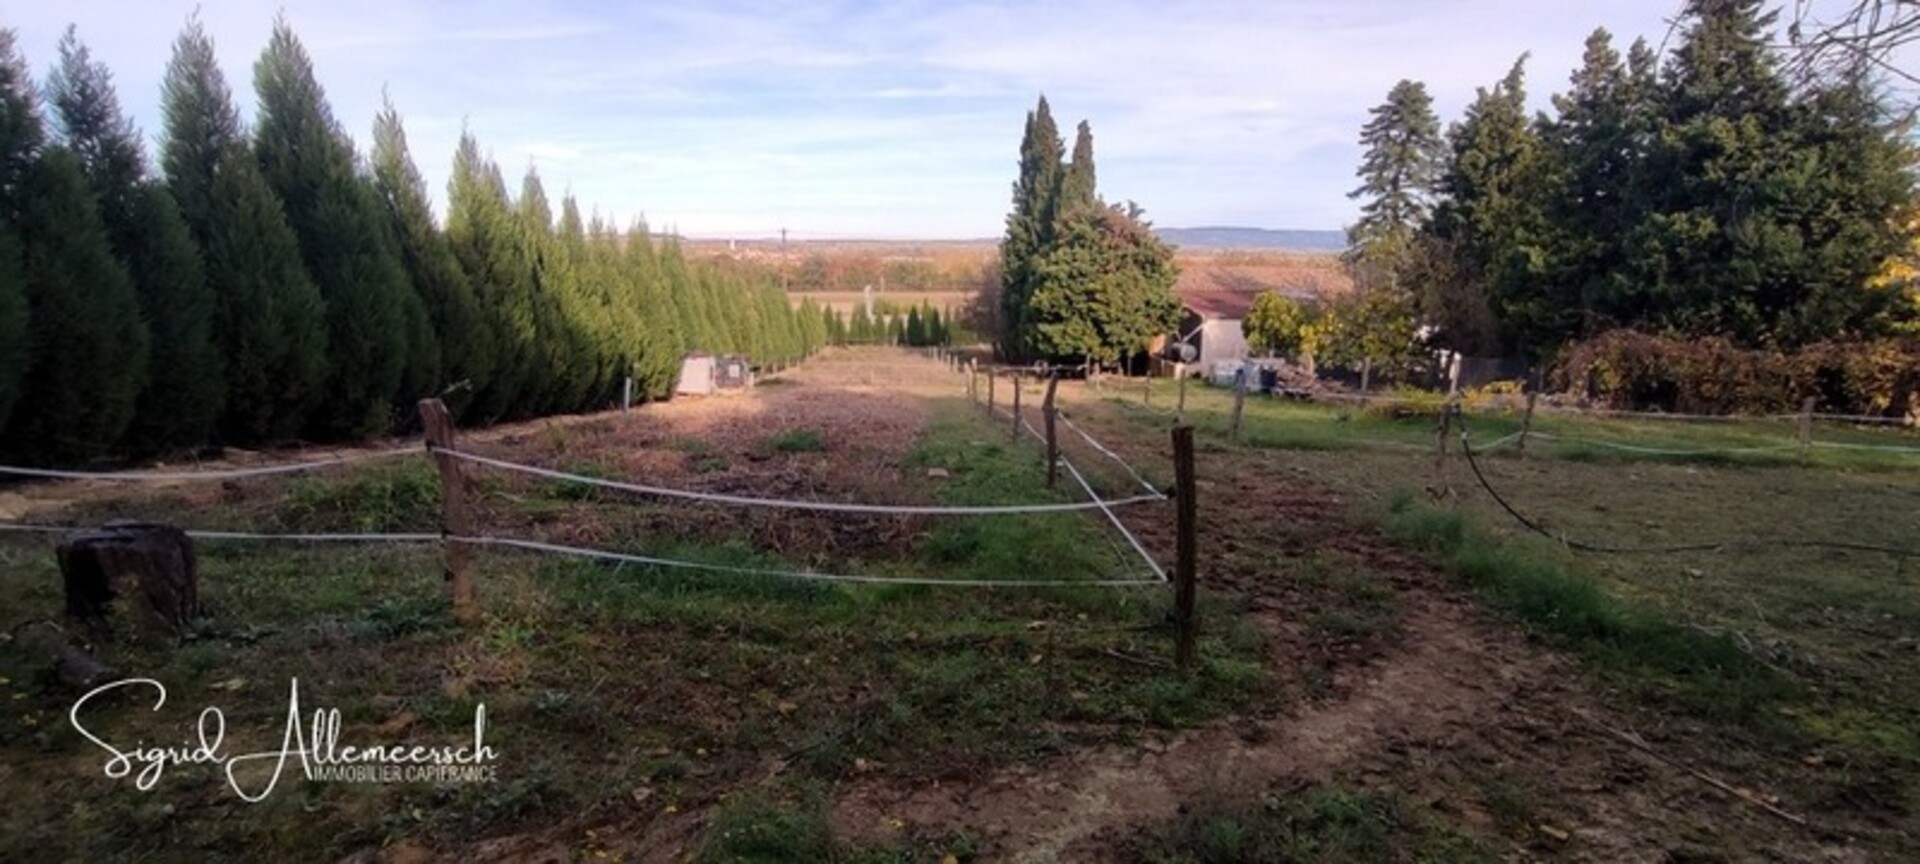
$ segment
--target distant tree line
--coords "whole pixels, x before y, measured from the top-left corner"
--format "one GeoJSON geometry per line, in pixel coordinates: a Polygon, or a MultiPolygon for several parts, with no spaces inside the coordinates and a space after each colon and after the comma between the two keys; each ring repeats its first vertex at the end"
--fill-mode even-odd
{"type": "Polygon", "coordinates": [[[872,312],[863,304],[856,305],[851,313],[843,314],[831,308],[820,309],[827,344],[839,346],[850,345],[893,345],[915,347],[945,346],[955,343],[957,329],[952,310],[945,313],[925,303],[909,307],[902,313],[893,302],[883,300],[875,304],[872,312]]]}
{"type": "MultiPolygon", "coordinates": [[[[1641,40],[1621,55],[1604,29],[1593,32],[1567,92],[1554,97],[1552,113],[1528,114],[1523,55],[1504,79],[1483,90],[1444,135],[1422,83],[1400,81],[1362,131],[1362,218],[1349,230],[1348,262],[1356,276],[1358,300],[1398,312],[1374,320],[1425,324],[1430,344],[1477,355],[1518,354],[1549,361],[1572,344],[1621,328],[1678,338],[1716,336],[1740,348],[1790,352],[1818,342],[1880,338],[1920,324],[1920,299],[1913,267],[1916,208],[1911,113],[1888,98],[1872,61],[1824,67],[1818,75],[1788,75],[1793,60],[1772,39],[1775,16],[1757,0],[1687,0],[1672,52],[1663,58],[1641,40]]],[[[1412,334],[1387,340],[1373,351],[1406,358],[1412,334]]]]}
{"type": "Polygon", "coordinates": [[[1114,363],[1144,351],[1179,324],[1180,304],[1172,290],[1177,277],[1172,250],[1155,236],[1137,204],[1109,205],[1098,194],[1090,125],[1080,122],[1070,161],[1044,95],[1026,120],[1006,234],[1001,245],[1001,278],[995,346],[1003,358],[1017,362],[1041,359],[1114,363]]]}
{"type": "Polygon", "coordinates": [[[246,129],[202,25],[191,18],[176,41],[163,86],[164,126],[156,173],[118,102],[110,75],[69,28],[43,91],[35,86],[11,30],[0,30],[0,443],[9,459],[54,462],[181,451],[206,445],[354,439],[386,433],[411,421],[413,400],[438,393],[469,424],[605,405],[631,375],[640,398],[668,397],[682,355],[693,350],[746,354],[766,363],[798,360],[827,342],[827,320],[811,301],[794,310],[772,279],[689,262],[673,241],[655,241],[641,222],[621,231],[564,196],[557,216],[536,172],[528,170],[516,197],[471,133],[456,148],[445,225],[437,222],[392,103],[376,119],[371,157],[364,160],[332,113],[305,49],[283,19],[255,65],[256,122],[246,129]]]}

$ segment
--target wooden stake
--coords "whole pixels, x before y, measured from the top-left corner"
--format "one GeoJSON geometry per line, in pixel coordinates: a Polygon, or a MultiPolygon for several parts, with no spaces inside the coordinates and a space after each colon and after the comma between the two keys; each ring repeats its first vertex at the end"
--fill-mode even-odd
{"type": "Polygon", "coordinates": [[[1059,457],[1056,434],[1056,390],[1058,382],[1057,375],[1049,374],[1042,407],[1044,431],[1046,442],[1047,465],[1046,482],[1047,488],[1052,489],[1056,487],[1057,481],[1059,457]]]}
{"type": "Polygon", "coordinates": [[[1523,460],[1526,455],[1526,447],[1532,424],[1538,395],[1537,391],[1530,389],[1526,396],[1525,408],[1523,416],[1522,425],[1517,441],[1517,453],[1523,460]]]}
{"type": "MultiPolygon", "coordinates": [[[[420,400],[418,407],[428,446],[434,455],[441,483],[442,513],[442,532],[450,538],[470,536],[470,517],[467,507],[465,483],[460,464],[445,452],[455,449],[455,433],[452,418],[443,403],[437,397],[420,400]]],[[[445,578],[449,585],[455,619],[465,624],[478,618],[469,564],[471,551],[465,540],[449,539],[445,541],[445,578]]]]}
{"type": "Polygon", "coordinates": [[[1176,648],[1176,666],[1183,671],[1190,670],[1194,660],[1194,644],[1196,633],[1194,613],[1196,587],[1197,497],[1192,426],[1180,425],[1172,430],[1176,488],[1175,492],[1177,540],[1175,574],[1177,643],[1176,648]]]}
{"type": "Polygon", "coordinates": [[[1812,425],[1814,409],[1818,398],[1810,395],[1803,400],[1802,409],[1799,419],[1799,458],[1804,462],[1810,458],[1812,441],[1812,425]]]}
{"type": "Polygon", "coordinates": [[[977,405],[979,401],[978,396],[977,363],[970,359],[967,366],[968,384],[967,383],[968,396],[970,403],[977,405]]]}
{"type": "Polygon", "coordinates": [[[1452,496],[1449,481],[1449,440],[1451,436],[1454,416],[1458,408],[1456,403],[1449,401],[1443,407],[1436,437],[1435,483],[1431,491],[1437,500],[1452,496]]]}
{"type": "Polygon", "coordinates": [[[1151,408],[1151,382],[1152,380],[1150,370],[1147,374],[1143,375],[1143,406],[1151,408]]]}
{"type": "Polygon", "coordinates": [[[625,413],[629,411],[631,407],[633,386],[633,379],[629,376],[624,379],[622,406],[622,412],[625,413]]]}
{"type": "Polygon", "coordinates": [[[1017,443],[1019,439],[1021,418],[1021,400],[1022,384],[1020,375],[1016,374],[1011,377],[1012,393],[1012,405],[1010,427],[1010,440],[1017,443]]]}
{"type": "Polygon", "coordinates": [[[1236,379],[1235,386],[1234,402],[1230,422],[1230,441],[1236,444],[1240,441],[1244,405],[1249,378],[1251,374],[1251,365],[1243,361],[1240,371],[1236,379]]]}
{"type": "Polygon", "coordinates": [[[1178,380],[1177,395],[1176,422],[1183,422],[1187,380],[1184,363],[1176,364],[1176,376],[1178,380]]]}

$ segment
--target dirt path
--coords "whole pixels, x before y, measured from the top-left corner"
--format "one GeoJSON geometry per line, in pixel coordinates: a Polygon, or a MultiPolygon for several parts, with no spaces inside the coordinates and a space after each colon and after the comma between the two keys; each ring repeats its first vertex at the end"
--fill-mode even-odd
{"type": "MultiPolygon", "coordinates": [[[[1402,613],[1388,645],[1371,657],[1331,658],[1331,695],[1288,702],[1294,707],[1267,717],[1237,718],[1130,746],[1081,751],[962,783],[915,783],[892,779],[856,779],[840,787],[830,815],[838,833],[874,842],[961,829],[984,842],[988,861],[1103,861],[1122,856],[1134,831],[1175,818],[1193,801],[1224,797],[1247,802],[1307,784],[1330,782],[1388,790],[1511,840],[1510,855],[1597,861],[1740,860],[1866,860],[1842,842],[1826,842],[1717,792],[1679,769],[1625,745],[1595,724],[1631,729],[1634,720],[1589,691],[1573,663],[1537,647],[1469,603],[1433,571],[1346,522],[1344,504],[1267,455],[1202,458],[1203,502],[1220,502],[1203,515],[1202,570],[1210,586],[1246,594],[1252,613],[1268,637],[1280,687],[1296,697],[1303,684],[1297,671],[1315,650],[1301,634],[1307,610],[1273,564],[1310,548],[1355,559],[1390,578],[1402,613]],[[1492,784],[1516,787],[1531,802],[1525,825],[1500,824],[1492,784]]],[[[1082,406],[1091,431],[1138,465],[1164,458],[1165,445],[1145,438],[1093,406],[1082,406]]],[[[1136,513],[1123,517],[1155,554],[1171,558],[1171,533],[1162,522],[1136,513]]]]}

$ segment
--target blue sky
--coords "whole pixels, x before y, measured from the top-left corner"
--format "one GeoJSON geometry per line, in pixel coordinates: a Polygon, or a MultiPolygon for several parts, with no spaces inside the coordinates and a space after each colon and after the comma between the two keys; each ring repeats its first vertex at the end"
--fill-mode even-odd
{"type": "Polygon", "coordinates": [[[1444,119],[1453,119],[1478,87],[1498,79],[1523,51],[1532,51],[1529,85],[1537,105],[1563,86],[1592,27],[1606,25],[1622,47],[1641,34],[1658,44],[1679,0],[1269,0],[1265,2],[831,3],[637,3],[486,0],[460,3],[417,0],[60,2],[0,0],[0,22],[16,29],[36,75],[51,67],[60,33],[69,22],[115,74],[121,99],[151,142],[159,131],[159,83],[175,34],[197,5],[244,111],[252,113],[251,69],[277,12],[284,11],[312,54],[337,116],[363,146],[385,87],[404,116],[415,156],[439,200],[463,121],[513,178],[535,164],[554,197],[571,188],[583,204],[623,221],[638,214],[692,236],[766,236],[785,226],[797,237],[959,238],[996,236],[1003,226],[1024,114],[1044,90],[1066,135],[1082,117],[1092,122],[1101,190],[1109,200],[1135,199],[1162,226],[1230,225],[1338,229],[1356,214],[1349,199],[1364,113],[1401,77],[1427,81],[1444,119]]]}

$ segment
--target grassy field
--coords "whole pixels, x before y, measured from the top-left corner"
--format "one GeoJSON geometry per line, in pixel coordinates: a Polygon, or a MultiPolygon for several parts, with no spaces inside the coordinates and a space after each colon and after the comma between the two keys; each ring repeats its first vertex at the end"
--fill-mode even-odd
{"type": "MultiPolygon", "coordinates": [[[[1920,835],[1920,701],[1905,684],[1920,676],[1920,563],[1875,552],[1768,544],[1793,539],[1911,548],[1920,527],[1920,468],[1905,454],[1860,449],[1677,455],[1605,448],[1598,440],[1683,451],[1793,444],[1792,423],[1705,425],[1542,417],[1535,428],[1560,438],[1480,456],[1487,482],[1551,534],[1617,546],[1725,543],[1711,552],[1585,555],[1518,526],[1458,459],[1436,476],[1432,418],[1253,399],[1242,446],[1225,440],[1227,393],[1193,386],[1186,415],[1200,430],[1202,659],[1191,676],[1171,669],[1170,598],[1164,588],[982,588],[851,584],[678,570],[484,548],[476,557],[482,621],[462,627],[448,613],[435,545],[200,544],[204,618],[183,646],[106,643],[99,656],[122,673],[166,682],[165,706],[129,696],[89,708],[89,726],[112,740],[177,745],[203,705],[224,708],[231,751],[272,748],[284,727],[289,679],[298,677],[303,708],[339,707],[348,741],[460,742],[483,703],[500,770],[492,783],[338,783],[289,778],[261,804],[240,802],[215,764],[171,766],[150,793],[102,776],[104,756],[67,722],[75,693],[11,638],[0,646],[1,858],[192,860],[243,856],[311,860],[1082,861],[1905,860],[1920,835]]],[[[582,474],[722,493],[811,499],[973,504],[1074,500],[1044,488],[1038,450],[966,403],[961,377],[883,348],[837,352],[743,396],[478,432],[462,440],[478,453],[582,474]]],[[[830,515],[692,505],[489,471],[474,478],[482,531],[724,566],[923,578],[1090,580],[1138,573],[1142,563],[1097,513],[967,519],[830,515]]],[[[305,533],[437,531],[438,481],[427,460],[407,457],[292,478],[156,488],[35,483],[7,493],[35,522],[157,517],[207,528],[305,533]]],[[[1164,486],[1172,384],[1111,381],[1102,391],[1062,384],[1068,415],[1164,486]]],[[[8,633],[61,610],[49,539],[0,534],[8,633]]],[[[1162,563],[1173,558],[1169,505],[1123,508],[1118,516],[1162,563]]],[[[1130,495],[1125,471],[1069,434],[1063,444],[1103,496],[1130,495]]],[[[1908,447],[1912,433],[1821,427],[1817,440],[1908,447]]],[[[1514,417],[1470,417],[1476,442],[1507,436],[1514,417]]]]}
{"type": "MultiPolygon", "coordinates": [[[[1455,447],[1444,481],[1454,496],[1436,502],[1435,416],[1417,411],[1392,412],[1253,398],[1246,403],[1243,439],[1250,457],[1308,477],[1347,501],[1351,516],[1438,565],[1541,642],[1578,656],[1598,685],[1647,710],[1641,734],[1756,787],[1784,791],[1830,826],[1893,825],[1910,838],[1920,804],[1920,695],[1904,683],[1920,677],[1920,452],[1818,447],[1801,460],[1793,422],[1701,423],[1540,415],[1533,426],[1560,439],[1534,442],[1523,459],[1508,446],[1477,456],[1488,485],[1550,534],[1590,544],[1652,551],[1629,554],[1585,554],[1525,528],[1491,498],[1455,447]],[[1722,548],[1669,553],[1659,547],[1725,543],[1722,548]],[[1607,442],[1673,452],[1640,452],[1607,447],[1607,442]],[[1717,449],[1783,447],[1765,452],[1723,453],[1717,449]]],[[[1150,398],[1133,381],[1082,395],[1083,411],[1140,428],[1163,428],[1175,399],[1172,382],[1156,382],[1150,398]]],[[[1223,452],[1231,404],[1229,392],[1190,385],[1187,417],[1223,452]]],[[[1920,451],[1915,432],[1820,424],[1814,441],[1920,451]]],[[[1518,431],[1517,416],[1470,415],[1471,440],[1486,443],[1518,431]]]]}
{"type": "MultiPolygon", "coordinates": [[[[349,738],[460,739],[485,703],[489,743],[503,753],[499,783],[448,786],[289,782],[262,804],[239,802],[210,765],[172,767],[151,795],[101,777],[100,754],[66,722],[73,695],[49,680],[40,658],[0,649],[0,746],[9,754],[0,784],[14,804],[0,820],[6,858],[334,857],[398,844],[440,849],[516,833],[549,833],[569,856],[605,851],[588,826],[616,821],[647,826],[621,835],[649,858],[648,834],[705,860],[814,858],[820,848],[861,861],[967,849],[964,837],[909,838],[869,849],[814,837],[804,825],[826,787],[843,776],[964,776],[1079,746],[1195,724],[1255,703],[1265,688],[1260,635],[1245,626],[1213,630],[1202,642],[1198,675],[1172,671],[1167,592],[1152,587],[1009,589],[850,585],[600,564],[487,550],[477,557],[483,622],[460,628],[445,609],[437,548],[208,544],[201,548],[205,621],[177,651],[110,643],[101,655],[114,668],[163,680],[172,692],[162,711],[130,698],[99,707],[88,724],[111,740],[185,736],[200,705],[223,705],[239,750],[272,747],[283,726],[289,678],[299,678],[303,704],[340,707],[349,738]]],[[[478,486],[490,523],[532,526],[546,536],[587,523],[620,550],[728,565],[982,580],[1111,578],[1128,566],[1098,522],[1081,515],[866,521],[839,551],[780,555],[750,541],[733,512],[661,536],[686,506],[615,498],[576,486],[486,477],[478,486]]],[[[111,517],[190,518],[195,527],[311,532],[433,530],[439,488],[423,458],[288,481],[248,481],[206,500],[198,489],[110,498],[81,505],[68,516],[83,524],[111,517]]],[[[1034,450],[1015,448],[957,400],[936,401],[887,480],[894,500],[975,504],[1053,502],[1034,450]]],[[[842,457],[841,429],[769,427],[749,441],[675,438],[667,453],[704,478],[741,482],[834,466],[842,457]]],[[[9,538],[0,549],[0,571],[13,619],[57,617],[61,595],[50,542],[9,538]]],[[[531,435],[517,447],[578,453],[624,434],[613,426],[531,435]]],[[[615,472],[586,456],[564,466],[584,474],[615,472]]]]}

